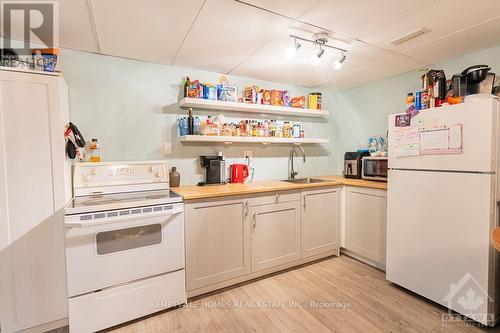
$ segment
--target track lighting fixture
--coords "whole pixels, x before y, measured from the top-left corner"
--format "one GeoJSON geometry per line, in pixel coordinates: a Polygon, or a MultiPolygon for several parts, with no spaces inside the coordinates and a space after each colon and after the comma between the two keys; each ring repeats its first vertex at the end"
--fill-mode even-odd
{"type": "Polygon", "coordinates": [[[318,45],[319,49],[318,53],[312,57],[311,57],[310,61],[312,65],[317,66],[320,62],[321,58],[325,52],[325,48],[329,48],[337,50],[343,53],[342,54],[341,58],[335,61],[332,65],[335,70],[341,69],[342,64],[346,59],[346,55],[347,51],[343,49],[334,46],[328,45],[328,34],[324,33],[313,34],[313,39],[308,39],[293,35],[289,36],[294,39],[294,45],[285,49],[284,53],[285,59],[293,59],[301,45],[298,40],[318,45]]]}
{"type": "Polygon", "coordinates": [[[313,56],[310,61],[313,66],[317,66],[320,62],[321,58],[325,51],[320,44],[319,49],[317,55],[313,56]]]}
{"type": "Polygon", "coordinates": [[[298,42],[297,41],[296,37],[294,40],[294,46],[289,47],[286,49],[285,50],[284,55],[286,59],[293,59],[295,56],[297,52],[297,51],[301,46],[302,45],[298,42]]]}
{"type": "Polygon", "coordinates": [[[346,59],[344,52],[342,52],[342,56],[337,60],[333,62],[333,65],[332,65],[335,70],[337,70],[341,69],[343,63],[346,59]]]}

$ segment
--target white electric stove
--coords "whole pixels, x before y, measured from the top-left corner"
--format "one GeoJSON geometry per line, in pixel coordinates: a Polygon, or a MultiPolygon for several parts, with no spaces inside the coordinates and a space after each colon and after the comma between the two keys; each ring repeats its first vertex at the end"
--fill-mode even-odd
{"type": "Polygon", "coordinates": [[[167,162],[163,161],[147,161],[143,162],[82,163],[75,165],[73,181],[75,197],[67,206],[65,212],[65,234],[69,308],[70,332],[87,332],[100,330],[186,302],[185,283],[184,232],[184,209],[181,197],[169,190],[167,162]]]}

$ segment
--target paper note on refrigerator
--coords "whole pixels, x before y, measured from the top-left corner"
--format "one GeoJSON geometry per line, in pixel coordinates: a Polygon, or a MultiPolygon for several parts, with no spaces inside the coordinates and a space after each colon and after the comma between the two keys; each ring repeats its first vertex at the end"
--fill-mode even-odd
{"type": "Polygon", "coordinates": [[[444,125],[428,129],[422,128],[420,130],[420,153],[423,155],[462,154],[462,124],[456,124],[454,125],[444,125]]]}
{"type": "Polygon", "coordinates": [[[415,156],[420,154],[419,141],[419,127],[414,125],[404,127],[394,127],[394,153],[395,157],[402,157],[415,156]]]}

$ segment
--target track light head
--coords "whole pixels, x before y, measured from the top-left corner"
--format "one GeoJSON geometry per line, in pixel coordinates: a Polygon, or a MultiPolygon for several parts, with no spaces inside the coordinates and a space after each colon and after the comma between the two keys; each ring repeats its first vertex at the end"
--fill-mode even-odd
{"type": "Polygon", "coordinates": [[[295,38],[294,40],[294,46],[289,47],[285,49],[284,55],[286,59],[293,59],[295,56],[298,50],[301,46],[301,45],[295,38]]]}
{"type": "Polygon", "coordinates": [[[344,52],[342,52],[342,55],[338,60],[334,61],[332,65],[335,70],[340,70],[342,66],[342,65],[346,59],[344,52]]]}

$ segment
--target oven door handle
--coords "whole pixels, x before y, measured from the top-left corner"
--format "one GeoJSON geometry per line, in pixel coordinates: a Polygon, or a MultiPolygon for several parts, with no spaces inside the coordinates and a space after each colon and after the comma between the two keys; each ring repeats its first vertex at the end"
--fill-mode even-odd
{"type": "MultiPolygon", "coordinates": [[[[66,222],[65,221],[64,226],[69,228],[78,227],[91,227],[95,226],[115,223],[125,219],[129,219],[132,217],[136,217],[138,216],[133,216],[127,215],[127,217],[123,219],[118,219],[106,220],[94,222],[66,222]]],[[[183,212],[184,212],[184,208],[180,207],[172,210],[167,211],[159,212],[156,214],[147,215],[146,217],[165,216],[171,216],[179,214],[183,212]]]]}

